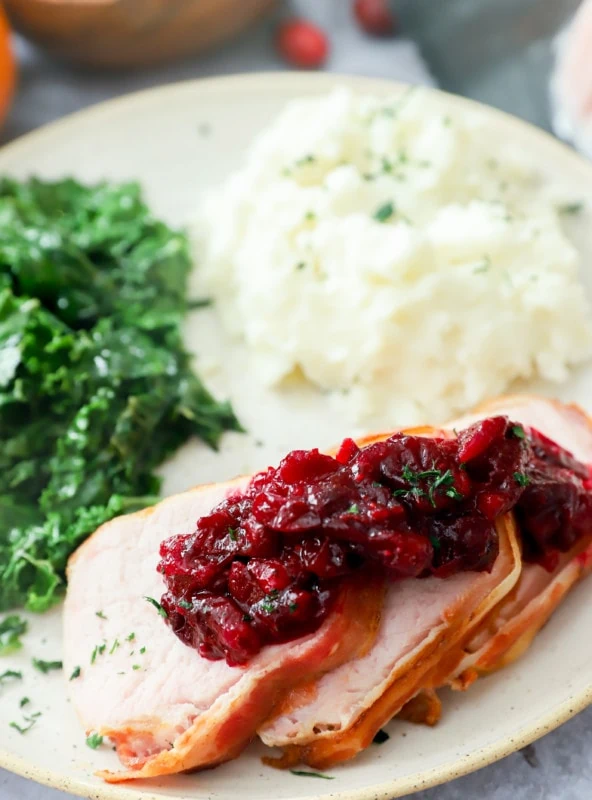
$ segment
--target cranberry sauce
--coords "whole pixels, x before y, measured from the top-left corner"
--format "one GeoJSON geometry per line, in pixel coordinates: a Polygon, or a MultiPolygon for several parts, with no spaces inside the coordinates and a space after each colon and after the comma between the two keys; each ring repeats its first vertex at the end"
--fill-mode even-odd
{"type": "Polygon", "coordinates": [[[198,521],[196,533],[171,537],[161,544],[159,568],[168,589],[161,600],[170,626],[180,639],[208,659],[226,659],[230,665],[244,665],[267,644],[285,642],[316,630],[327,615],[342,583],[359,569],[388,580],[436,575],[444,577],[463,570],[490,570],[499,550],[495,518],[514,508],[520,526],[525,558],[552,569],[560,553],[569,550],[592,522],[592,499],[589,469],[545,437],[499,416],[478,422],[453,438],[430,438],[401,434],[360,449],[351,438],[344,441],[335,458],[314,451],[292,451],[279,465],[255,476],[244,491],[230,496],[198,521]]]}

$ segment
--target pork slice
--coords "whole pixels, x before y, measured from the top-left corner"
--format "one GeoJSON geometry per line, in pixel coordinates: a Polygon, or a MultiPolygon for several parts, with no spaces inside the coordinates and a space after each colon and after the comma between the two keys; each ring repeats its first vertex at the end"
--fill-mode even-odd
{"type": "MultiPolygon", "coordinates": [[[[505,518],[500,523],[500,551],[491,573],[462,573],[443,579],[432,577],[422,580],[407,580],[394,583],[388,587],[381,623],[374,645],[365,656],[353,660],[307,685],[301,685],[287,695],[273,717],[258,730],[264,744],[283,748],[284,756],[277,764],[283,766],[301,761],[321,769],[352,757],[371,742],[378,729],[404,706],[421,688],[423,678],[455,643],[462,639],[468,626],[476,625],[488,612],[517,582],[520,569],[520,556],[512,520],[505,518]]],[[[427,436],[453,436],[450,431],[423,426],[405,432],[427,436]]],[[[393,432],[363,439],[359,444],[366,445],[391,435],[393,432]]]]}
{"type": "Polygon", "coordinates": [[[193,531],[198,517],[211,510],[232,489],[241,489],[249,479],[244,478],[231,483],[207,486],[172,497],[147,510],[115,519],[100,528],[71,558],[68,574],[69,579],[64,611],[64,659],[66,676],[80,666],[80,676],[68,682],[71,699],[86,729],[111,738],[127,772],[102,774],[110,782],[168,774],[215,764],[237,756],[289,687],[313,678],[368,648],[377,630],[384,593],[380,582],[368,587],[354,582],[343,590],[333,611],[318,631],[288,644],[266,647],[245,667],[229,667],[225,661],[208,661],[180,642],[144,597],[159,598],[165,586],[156,570],[160,542],[170,535],[193,531]]]}
{"type": "Polygon", "coordinates": [[[314,685],[287,695],[276,716],[258,731],[265,744],[284,748],[283,765],[302,762],[321,770],[352,757],[370,744],[377,731],[401,709],[422,687],[424,678],[449,648],[462,637],[468,625],[483,617],[516,583],[520,569],[519,550],[511,517],[504,517],[499,522],[500,550],[491,572],[466,572],[443,578],[430,577],[422,580],[403,580],[389,586],[378,634],[373,646],[365,656],[348,662],[317,680],[314,685]]]}
{"type": "MultiPolygon", "coordinates": [[[[288,695],[276,716],[259,730],[260,737],[267,745],[283,747],[285,756],[282,765],[301,760],[320,769],[352,757],[371,742],[377,730],[425,688],[430,693],[407,709],[409,716],[428,715],[435,722],[438,717],[432,689],[457,676],[465,655],[464,646],[518,583],[522,567],[512,522],[506,522],[514,547],[502,549],[487,586],[490,592],[475,603],[474,613],[466,613],[470,603],[455,603],[456,582],[465,581],[477,589],[486,576],[476,574],[458,575],[444,580],[412,581],[389,586],[379,634],[371,651],[363,658],[343,665],[304,690],[288,695]],[[449,627],[434,655],[431,645],[445,617],[454,620],[463,617],[460,627],[449,627]],[[438,606],[431,603],[430,581],[433,587],[438,606]]],[[[448,431],[463,428],[482,418],[500,414],[538,430],[585,462],[592,462],[592,430],[587,417],[581,409],[538,397],[518,395],[501,398],[484,405],[475,412],[445,426],[448,431]]],[[[422,427],[413,433],[430,435],[430,430],[422,427]]]]}
{"type": "MultiPolygon", "coordinates": [[[[467,631],[464,641],[447,653],[432,672],[426,682],[426,688],[405,710],[404,716],[412,721],[432,725],[437,719],[438,702],[433,690],[448,685],[455,689],[465,690],[479,677],[509,664],[523,654],[564,597],[592,568],[592,530],[590,536],[577,543],[572,550],[562,556],[555,570],[551,572],[536,564],[524,563],[519,580],[515,587],[487,616],[477,628],[467,631]]],[[[514,396],[495,400],[484,405],[479,412],[462,418],[446,427],[463,428],[480,418],[501,413],[519,421],[526,427],[535,428],[575,455],[582,462],[592,464],[592,425],[586,414],[575,406],[563,405],[557,402],[529,396],[514,396]]]]}
{"type": "MultiPolygon", "coordinates": [[[[592,530],[589,536],[577,543],[571,551],[563,555],[554,571],[549,572],[539,565],[524,563],[518,586],[490,614],[480,627],[459,650],[456,657],[440,665],[439,673],[434,678],[434,685],[448,684],[457,689],[467,689],[480,675],[502,668],[523,654],[565,596],[592,568],[592,530]]],[[[526,425],[536,429],[569,451],[583,463],[592,464],[592,424],[589,417],[579,407],[526,396],[514,396],[493,401],[480,408],[480,417],[502,412],[526,425]]],[[[456,423],[467,424],[467,417],[456,423]]]]}

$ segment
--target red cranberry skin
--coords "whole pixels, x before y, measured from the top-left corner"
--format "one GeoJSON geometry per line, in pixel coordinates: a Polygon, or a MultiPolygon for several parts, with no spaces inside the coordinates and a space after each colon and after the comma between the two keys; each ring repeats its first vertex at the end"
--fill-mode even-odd
{"type": "Polygon", "coordinates": [[[303,69],[315,69],[320,67],[326,62],[329,51],[329,43],[326,34],[317,26],[307,20],[294,19],[281,24],[276,35],[276,46],[281,56],[291,65],[303,69]]]}
{"type": "Polygon", "coordinates": [[[368,33],[375,36],[391,36],[396,32],[397,26],[397,19],[394,9],[394,4],[393,0],[355,0],[354,5],[354,14],[359,25],[368,33]]]}
{"type": "Polygon", "coordinates": [[[244,492],[235,492],[198,521],[194,534],[171,536],[161,544],[159,570],[168,589],[162,599],[169,626],[182,641],[208,659],[225,659],[231,665],[246,665],[265,645],[289,641],[315,631],[330,612],[343,584],[361,571],[365,580],[398,580],[435,575],[443,578],[464,570],[490,570],[500,550],[495,520],[503,513],[514,510],[520,529],[525,559],[554,570],[560,553],[570,550],[592,526],[592,470],[538,432],[525,430],[501,416],[480,421],[453,438],[431,438],[400,434],[362,448],[350,439],[344,441],[334,458],[315,450],[290,452],[278,465],[254,476],[244,492]]]}

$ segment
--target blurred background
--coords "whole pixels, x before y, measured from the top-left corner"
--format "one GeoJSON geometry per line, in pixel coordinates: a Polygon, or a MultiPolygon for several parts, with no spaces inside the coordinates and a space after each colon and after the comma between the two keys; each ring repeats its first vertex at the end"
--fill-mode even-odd
{"type": "Polygon", "coordinates": [[[107,98],[146,87],[183,79],[240,72],[306,68],[390,78],[416,83],[429,83],[495,105],[551,131],[557,112],[551,104],[549,88],[558,35],[572,18],[581,0],[45,0],[3,0],[9,27],[2,34],[4,53],[0,63],[0,105],[6,110],[11,92],[12,102],[0,136],[5,142],[48,121],[107,98]]]}

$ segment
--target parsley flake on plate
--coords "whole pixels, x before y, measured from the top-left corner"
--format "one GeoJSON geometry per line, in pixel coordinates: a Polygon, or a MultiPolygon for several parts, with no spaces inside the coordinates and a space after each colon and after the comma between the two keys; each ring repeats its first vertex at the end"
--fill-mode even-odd
{"type": "Polygon", "coordinates": [[[33,667],[44,674],[57,670],[62,670],[63,665],[62,661],[54,660],[56,661],[48,661],[41,659],[33,658],[32,663],[33,667]]]}
{"type": "MultiPolygon", "coordinates": [[[[0,621],[0,656],[6,655],[14,652],[22,648],[21,636],[27,632],[28,622],[17,615],[11,614],[0,621]]],[[[2,551],[0,544],[0,554],[2,551]]]]}
{"type": "Polygon", "coordinates": [[[296,776],[303,777],[308,777],[321,779],[328,780],[333,780],[334,776],[325,775],[321,773],[309,771],[301,770],[295,770],[291,769],[290,773],[296,776]]]}
{"type": "Polygon", "coordinates": [[[93,750],[98,748],[103,742],[103,736],[96,733],[91,733],[86,739],[86,745],[93,750]]]}

